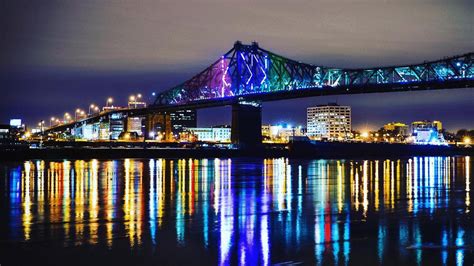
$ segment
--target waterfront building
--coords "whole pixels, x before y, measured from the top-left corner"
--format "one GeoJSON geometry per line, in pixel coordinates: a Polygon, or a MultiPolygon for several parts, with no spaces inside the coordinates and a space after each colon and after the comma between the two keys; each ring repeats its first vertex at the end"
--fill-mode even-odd
{"type": "Polygon", "coordinates": [[[297,136],[304,136],[304,128],[301,126],[292,126],[288,124],[279,124],[277,125],[263,125],[262,128],[262,136],[265,140],[273,142],[286,142],[288,141],[290,137],[297,136]]]}
{"type": "Polygon", "coordinates": [[[411,133],[414,133],[416,130],[421,129],[434,129],[439,132],[442,131],[442,122],[436,120],[432,121],[428,120],[423,120],[419,121],[415,121],[411,123],[411,133]]]}
{"type": "Polygon", "coordinates": [[[124,131],[124,122],[123,115],[120,113],[114,113],[110,115],[109,125],[110,129],[109,133],[110,137],[111,140],[115,140],[119,139],[120,134],[124,131]]]}
{"type": "Polygon", "coordinates": [[[10,125],[0,125],[0,141],[8,140],[12,140],[13,138],[12,129],[10,125]]]}
{"type": "Polygon", "coordinates": [[[197,138],[198,141],[219,142],[230,142],[231,138],[231,128],[227,126],[222,126],[222,127],[200,128],[187,128],[188,131],[197,138]]]}
{"type": "Polygon", "coordinates": [[[394,137],[398,139],[398,140],[402,140],[405,137],[410,135],[409,130],[409,126],[403,123],[399,122],[392,122],[384,125],[382,129],[383,129],[382,132],[378,132],[384,134],[389,134],[390,137],[394,137]]]}
{"type": "Polygon", "coordinates": [[[307,108],[307,133],[308,137],[318,139],[327,139],[331,140],[342,139],[348,139],[351,134],[351,106],[341,106],[335,103],[328,103],[330,104],[311,107],[307,108]]]}
{"type": "Polygon", "coordinates": [[[170,113],[170,117],[172,128],[173,134],[178,134],[184,131],[189,128],[196,128],[197,126],[197,114],[196,110],[186,109],[188,110],[180,110],[173,112],[170,113]]]}
{"type": "Polygon", "coordinates": [[[422,121],[416,121],[411,124],[411,132],[413,137],[414,143],[421,144],[427,144],[442,145],[447,144],[442,133],[442,123],[439,121],[434,121],[424,120],[422,121]]]}
{"type": "Polygon", "coordinates": [[[143,130],[142,130],[144,126],[143,123],[144,118],[142,117],[131,117],[127,118],[127,132],[134,132],[138,134],[138,136],[142,136],[143,134],[143,130]]]}
{"type": "Polygon", "coordinates": [[[394,132],[399,135],[404,136],[410,135],[409,134],[409,130],[408,132],[409,126],[403,123],[399,122],[392,122],[384,125],[383,128],[386,131],[390,131],[394,132]]]}

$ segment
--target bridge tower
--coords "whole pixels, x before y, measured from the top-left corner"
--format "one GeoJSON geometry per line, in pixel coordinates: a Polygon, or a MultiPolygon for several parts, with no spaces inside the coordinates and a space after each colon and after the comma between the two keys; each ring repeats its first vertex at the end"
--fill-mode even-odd
{"type": "Polygon", "coordinates": [[[241,148],[248,149],[257,148],[262,145],[262,135],[261,128],[262,124],[261,111],[261,103],[252,101],[253,102],[241,101],[232,105],[232,117],[231,140],[233,144],[235,144],[241,148]]]}

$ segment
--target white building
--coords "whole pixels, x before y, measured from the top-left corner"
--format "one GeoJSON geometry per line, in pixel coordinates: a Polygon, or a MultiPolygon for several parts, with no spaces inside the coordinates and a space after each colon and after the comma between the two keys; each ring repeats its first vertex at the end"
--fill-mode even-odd
{"type": "Polygon", "coordinates": [[[143,117],[129,117],[127,120],[127,132],[135,132],[140,136],[142,136],[142,125],[143,117]]]}
{"type": "Polygon", "coordinates": [[[326,105],[319,105],[315,107],[311,107],[307,108],[307,134],[309,138],[325,139],[329,139],[333,140],[338,139],[348,139],[351,133],[351,110],[350,106],[341,106],[335,103],[330,103],[326,105]]]}
{"type": "Polygon", "coordinates": [[[296,136],[304,136],[303,130],[303,126],[298,126],[294,127],[290,125],[286,124],[282,124],[284,125],[262,125],[262,136],[265,137],[270,141],[288,141],[289,137],[296,136]]]}
{"type": "Polygon", "coordinates": [[[188,128],[187,130],[191,132],[192,134],[196,136],[199,141],[220,142],[230,142],[231,138],[231,128],[227,127],[216,127],[212,128],[188,128]]]}

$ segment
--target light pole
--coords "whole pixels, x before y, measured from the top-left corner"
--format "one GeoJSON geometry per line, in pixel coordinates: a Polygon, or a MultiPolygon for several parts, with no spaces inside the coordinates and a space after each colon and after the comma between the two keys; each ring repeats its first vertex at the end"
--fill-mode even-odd
{"type": "Polygon", "coordinates": [[[93,104],[92,104],[89,106],[88,115],[91,115],[91,109],[94,110],[95,110],[96,106],[93,104]]]}
{"type": "Polygon", "coordinates": [[[51,117],[50,120],[50,127],[49,125],[50,129],[52,127],[52,123],[57,120],[56,119],[55,117],[51,117]]]}
{"type": "Polygon", "coordinates": [[[129,108],[131,108],[131,105],[135,105],[136,108],[136,97],[133,95],[132,94],[129,98],[129,108]]]}
{"type": "Polygon", "coordinates": [[[69,113],[67,111],[64,115],[64,117],[63,117],[65,121],[65,123],[69,122],[70,118],[71,118],[69,113]]]}
{"type": "Polygon", "coordinates": [[[106,107],[110,106],[109,105],[109,103],[112,104],[113,102],[113,98],[109,97],[106,102],[106,107]]]}
{"type": "MultiPolygon", "coordinates": [[[[137,96],[138,100],[136,101],[141,101],[142,95],[139,93],[137,96]]],[[[135,102],[135,108],[137,108],[137,102],[135,102]]]]}
{"type": "Polygon", "coordinates": [[[80,114],[81,110],[80,109],[76,109],[75,114],[75,121],[77,121],[77,115],[80,114]]]}
{"type": "Polygon", "coordinates": [[[38,125],[40,128],[41,135],[40,136],[40,147],[41,147],[43,142],[44,126],[44,122],[45,124],[44,120],[41,120],[38,124],[38,125]]]}

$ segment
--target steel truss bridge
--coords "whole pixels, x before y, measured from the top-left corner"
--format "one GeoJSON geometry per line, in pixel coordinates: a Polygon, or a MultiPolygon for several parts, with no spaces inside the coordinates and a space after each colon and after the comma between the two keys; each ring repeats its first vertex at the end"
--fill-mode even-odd
{"type": "Polygon", "coordinates": [[[47,129],[45,133],[62,132],[91,123],[97,123],[109,119],[114,114],[126,117],[145,116],[152,120],[155,114],[165,115],[169,112],[184,109],[195,109],[228,105],[233,105],[232,132],[233,142],[239,143],[239,139],[246,139],[248,143],[252,139],[258,139],[261,132],[261,102],[313,96],[386,92],[409,91],[474,87],[474,53],[470,53],[411,65],[353,69],[328,67],[303,63],[281,56],[259,47],[257,43],[245,45],[237,41],[231,49],[203,71],[181,84],[158,94],[153,104],[146,108],[136,109],[123,109],[104,112],[81,120],[47,129]],[[248,121],[256,120],[255,124],[249,125],[248,121]],[[246,132],[252,131],[253,135],[246,132]]]}
{"type": "Polygon", "coordinates": [[[380,92],[388,92],[414,90],[474,87],[474,53],[471,53],[413,65],[353,69],[335,68],[308,64],[289,59],[261,48],[255,42],[250,45],[245,45],[240,42],[236,42],[233,48],[199,74],[177,86],[159,94],[154,103],[155,107],[164,106],[226,105],[240,99],[266,101],[322,95],[349,94],[380,92]]]}

